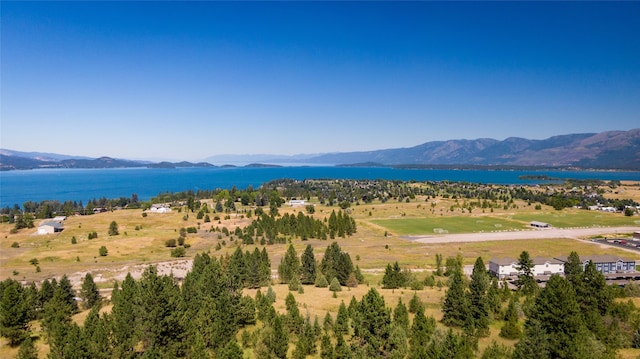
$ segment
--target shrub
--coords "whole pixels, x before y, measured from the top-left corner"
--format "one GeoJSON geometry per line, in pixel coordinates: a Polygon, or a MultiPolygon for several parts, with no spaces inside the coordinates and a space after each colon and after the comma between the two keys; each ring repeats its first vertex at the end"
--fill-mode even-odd
{"type": "Polygon", "coordinates": [[[179,237],[177,241],[178,241],[178,245],[183,246],[185,242],[185,237],[179,237]]]}
{"type": "Polygon", "coordinates": [[[314,285],[317,287],[324,288],[326,288],[329,284],[325,276],[319,271],[318,270],[316,277],[314,285]]]}
{"type": "Polygon", "coordinates": [[[146,217],[149,215],[145,212],[143,212],[142,215],[142,217],[146,217]]]}
{"type": "Polygon", "coordinates": [[[19,248],[19,244],[18,242],[14,242],[11,244],[11,248],[19,248]]]}
{"type": "Polygon", "coordinates": [[[166,248],[167,247],[176,247],[176,239],[169,239],[165,241],[166,248]]]}
{"type": "Polygon", "coordinates": [[[335,292],[341,291],[342,289],[337,277],[334,277],[331,282],[329,286],[329,290],[335,292]]]}
{"type": "Polygon", "coordinates": [[[72,236],[71,240],[71,244],[77,244],[77,240],[75,236],[72,236]]]}
{"type": "Polygon", "coordinates": [[[99,249],[99,255],[102,256],[107,256],[108,252],[107,248],[105,246],[101,246],[99,249]]]}
{"type": "Polygon", "coordinates": [[[184,257],[185,255],[185,249],[181,247],[179,247],[172,250],[171,251],[171,257],[184,257]]]}
{"type": "Polygon", "coordinates": [[[197,233],[197,228],[195,227],[190,227],[186,228],[187,233],[197,233]]]}

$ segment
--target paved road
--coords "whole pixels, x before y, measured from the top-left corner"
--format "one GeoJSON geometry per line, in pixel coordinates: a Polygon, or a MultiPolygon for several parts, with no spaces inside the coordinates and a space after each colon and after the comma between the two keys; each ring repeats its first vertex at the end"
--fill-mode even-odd
{"type": "Polygon", "coordinates": [[[630,227],[603,227],[581,228],[561,229],[557,228],[541,229],[536,229],[517,231],[491,232],[456,234],[444,234],[417,236],[403,236],[402,238],[421,243],[438,243],[461,242],[477,242],[486,241],[509,240],[539,239],[556,238],[568,238],[577,239],[590,236],[603,235],[607,235],[612,237],[619,233],[628,233],[640,231],[640,227],[630,227]]]}

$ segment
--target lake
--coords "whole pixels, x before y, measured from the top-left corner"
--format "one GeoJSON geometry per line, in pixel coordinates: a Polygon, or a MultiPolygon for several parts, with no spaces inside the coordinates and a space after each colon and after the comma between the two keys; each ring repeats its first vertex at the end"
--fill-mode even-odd
{"type": "Polygon", "coordinates": [[[20,205],[27,201],[57,200],[62,202],[68,200],[86,203],[89,199],[105,197],[109,198],[130,197],[133,193],[137,194],[140,200],[148,200],[162,192],[176,192],[190,190],[210,190],[218,188],[230,189],[234,184],[239,190],[252,186],[256,188],[270,180],[286,178],[297,179],[373,179],[429,181],[461,181],[492,184],[535,184],[548,182],[539,180],[522,180],[518,177],[525,175],[544,175],[557,178],[616,180],[627,180],[640,181],[640,172],[604,171],[491,170],[415,169],[401,169],[370,167],[294,167],[260,168],[234,167],[232,168],[189,168],[167,169],[134,168],[122,169],[46,169],[0,172],[0,207],[20,205]]]}

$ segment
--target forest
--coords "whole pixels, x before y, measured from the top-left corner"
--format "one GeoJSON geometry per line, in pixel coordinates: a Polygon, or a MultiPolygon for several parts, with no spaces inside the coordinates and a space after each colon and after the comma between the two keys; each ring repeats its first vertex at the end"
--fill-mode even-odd
{"type": "Polygon", "coordinates": [[[288,285],[285,311],[274,309],[275,293],[271,287],[270,260],[264,249],[244,252],[238,247],[232,255],[216,257],[206,253],[196,254],[192,268],[184,278],[158,274],[155,266],[149,266],[138,281],[130,275],[114,285],[110,298],[102,298],[90,273],[86,274],[79,292],[74,291],[67,277],[26,286],[11,278],[0,282],[0,334],[19,348],[17,358],[37,358],[34,342],[40,340],[49,344],[48,358],[304,358],[534,358],[616,358],[617,349],[640,346],[640,314],[634,304],[624,297],[639,295],[638,285],[631,285],[624,289],[607,285],[591,261],[584,268],[577,253],[570,254],[564,278],[554,274],[542,289],[529,273],[534,264],[525,250],[517,261],[522,270],[515,291],[489,276],[482,258],[477,259],[470,277],[463,275],[461,258],[439,258],[436,271],[418,279],[415,274],[401,269],[398,262],[388,265],[380,288],[371,287],[362,298],[341,303],[337,312],[311,318],[296,301],[296,296],[310,286],[319,287],[335,292],[365,284],[359,269],[336,242],[331,242],[320,261],[315,259],[313,248],[309,244],[301,256],[291,244],[278,267],[278,282],[288,285]],[[387,303],[384,297],[385,292],[409,286],[415,291],[425,286],[446,285],[446,291],[442,305],[442,321],[426,315],[424,305],[415,294],[410,302],[387,303]],[[491,322],[501,322],[500,337],[517,340],[513,347],[495,342],[480,352],[477,339],[487,336],[491,322]],[[72,322],[72,315],[81,310],[90,311],[82,325],[72,322]],[[41,337],[30,329],[35,320],[42,326],[41,337]],[[243,293],[246,288],[258,288],[253,297],[243,293]],[[446,278],[446,283],[436,283],[436,278],[446,278]]]}

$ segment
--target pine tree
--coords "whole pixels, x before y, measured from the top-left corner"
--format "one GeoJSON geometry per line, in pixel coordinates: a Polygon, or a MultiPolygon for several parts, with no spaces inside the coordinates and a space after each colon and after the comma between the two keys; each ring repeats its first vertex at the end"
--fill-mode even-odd
{"type": "Polygon", "coordinates": [[[424,309],[420,308],[415,315],[411,328],[410,343],[412,352],[418,353],[422,353],[426,351],[428,344],[431,339],[431,337],[435,331],[436,327],[435,319],[432,317],[427,318],[424,313],[424,309]]]}
{"type": "Polygon", "coordinates": [[[78,307],[77,303],[75,299],[75,291],[74,291],[71,283],[65,273],[60,281],[58,285],[64,295],[64,300],[66,305],[68,305],[70,309],[72,314],[78,313],[78,307]]]}
{"type": "Polygon", "coordinates": [[[230,339],[227,343],[223,349],[222,352],[223,353],[220,357],[227,359],[243,359],[243,354],[244,354],[242,349],[235,339],[230,339]]]}
{"type": "Polygon", "coordinates": [[[25,340],[21,343],[17,354],[15,359],[38,359],[38,352],[35,346],[33,341],[30,336],[27,336],[25,340]]]}
{"type": "Polygon", "coordinates": [[[519,315],[517,309],[517,297],[512,297],[509,302],[506,313],[504,318],[506,322],[501,329],[499,336],[509,339],[516,339],[520,338],[522,334],[522,330],[518,322],[519,315]]]}
{"type": "Polygon", "coordinates": [[[282,317],[280,315],[276,315],[273,319],[272,326],[272,330],[271,337],[269,342],[271,350],[277,358],[285,358],[288,350],[288,345],[289,339],[288,332],[285,328],[282,317]]]}
{"type": "Polygon", "coordinates": [[[394,289],[402,287],[404,285],[403,276],[399,265],[397,261],[393,264],[393,267],[388,263],[382,280],[383,288],[388,289],[394,289]]]}
{"type": "Polygon", "coordinates": [[[384,355],[388,352],[389,348],[390,322],[391,324],[390,312],[386,307],[383,297],[373,288],[363,296],[353,322],[354,334],[353,336],[355,340],[364,351],[368,357],[376,357],[384,355]]]}
{"type": "Polygon", "coordinates": [[[577,252],[572,251],[568,257],[564,267],[565,278],[575,286],[580,283],[582,278],[583,272],[583,266],[579,256],[577,252]]]}
{"type": "Polygon", "coordinates": [[[313,252],[313,248],[311,245],[307,245],[302,255],[301,260],[301,284],[314,284],[316,277],[316,263],[315,258],[313,252]]]}
{"type": "Polygon", "coordinates": [[[348,311],[343,300],[339,307],[338,312],[334,326],[333,326],[336,336],[348,334],[349,330],[349,316],[348,311]]]}
{"type": "Polygon", "coordinates": [[[300,262],[297,256],[295,249],[292,244],[290,244],[285,255],[282,259],[278,269],[279,276],[281,283],[288,284],[293,277],[299,278],[300,274],[300,262]]]}
{"type": "Polygon", "coordinates": [[[228,266],[227,267],[227,273],[231,276],[237,281],[244,284],[247,280],[247,264],[245,261],[245,257],[240,246],[238,246],[230,257],[228,266]]]}
{"type": "Polygon", "coordinates": [[[318,271],[317,270],[316,277],[314,284],[316,287],[325,288],[329,285],[329,284],[326,278],[322,272],[318,271]]]}
{"type": "Polygon", "coordinates": [[[470,314],[470,310],[468,300],[466,293],[466,287],[462,275],[461,270],[455,270],[450,279],[450,283],[449,288],[446,292],[442,308],[443,314],[442,321],[445,325],[463,327],[465,320],[470,314]]]}
{"type": "Polygon", "coordinates": [[[298,334],[302,331],[303,319],[300,314],[295,298],[292,293],[289,292],[285,300],[285,304],[287,313],[285,323],[290,333],[298,334]]]}
{"type": "Polygon", "coordinates": [[[337,277],[334,277],[331,282],[329,286],[329,290],[333,292],[338,292],[342,290],[340,283],[337,277]]]}
{"type": "Polygon", "coordinates": [[[393,314],[393,324],[398,326],[408,332],[409,326],[409,315],[408,311],[406,307],[402,301],[402,298],[398,298],[398,303],[395,308],[393,314]]]}
{"type": "Polygon", "coordinates": [[[549,352],[552,357],[565,358],[575,356],[579,347],[578,342],[585,334],[586,329],[581,310],[576,298],[574,289],[568,281],[558,275],[552,275],[545,287],[538,295],[535,300],[535,305],[530,314],[525,327],[531,326],[530,322],[536,322],[540,324],[544,332],[553,334],[548,336],[549,346],[549,352]]]}
{"type": "Polygon", "coordinates": [[[537,321],[528,320],[522,339],[516,344],[512,359],[547,359],[556,358],[551,356],[549,345],[549,336],[541,324],[537,321]]]}
{"type": "Polygon", "coordinates": [[[323,359],[332,359],[334,356],[334,352],[330,337],[329,335],[325,333],[322,337],[321,342],[320,357],[323,359]]]}
{"type": "Polygon", "coordinates": [[[114,356],[123,358],[132,356],[134,352],[134,347],[138,340],[140,331],[142,326],[140,320],[142,316],[139,289],[138,285],[129,272],[123,281],[120,289],[116,281],[112,295],[113,307],[111,313],[109,323],[110,323],[114,350],[113,348],[114,356]]]}
{"type": "Polygon", "coordinates": [[[520,273],[518,276],[517,285],[519,289],[526,295],[534,294],[537,289],[537,284],[534,278],[532,269],[533,271],[534,264],[532,259],[527,251],[524,251],[520,254],[516,268],[520,273]]]}
{"type": "Polygon", "coordinates": [[[8,339],[11,346],[19,344],[27,335],[29,316],[29,309],[28,304],[24,300],[24,291],[20,283],[14,280],[6,279],[5,284],[0,303],[0,335],[8,339]]]}
{"type": "Polygon", "coordinates": [[[489,279],[485,265],[481,257],[478,257],[475,263],[471,277],[471,281],[469,285],[469,295],[470,309],[473,319],[473,323],[477,336],[481,337],[485,337],[489,335],[489,305],[487,293],[489,286],[489,279]]]}
{"type": "Polygon", "coordinates": [[[332,244],[328,246],[322,259],[320,267],[322,272],[326,276],[327,281],[331,282],[333,278],[337,278],[341,285],[346,285],[346,282],[349,276],[353,271],[353,264],[348,253],[342,251],[339,245],[335,241],[332,244]]]}
{"type": "Polygon", "coordinates": [[[80,297],[83,301],[85,309],[91,309],[94,305],[99,304],[101,298],[97,287],[90,273],[87,273],[84,278],[80,293],[80,297]]]}
{"type": "Polygon", "coordinates": [[[114,221],[113,220],[110,224],[108,232],[109,236],[115,236],[119,234],[118,226],[116,222],[114,221]]]}
{"type": "Polygon", "coordinates": [[[424,306],[421,299],[417,296],[417,292],[414,292],[414,294],[411,299],[409,303],[409,312],[412,313],[417,313],[419,309],[424,309],[424,306]]]}

